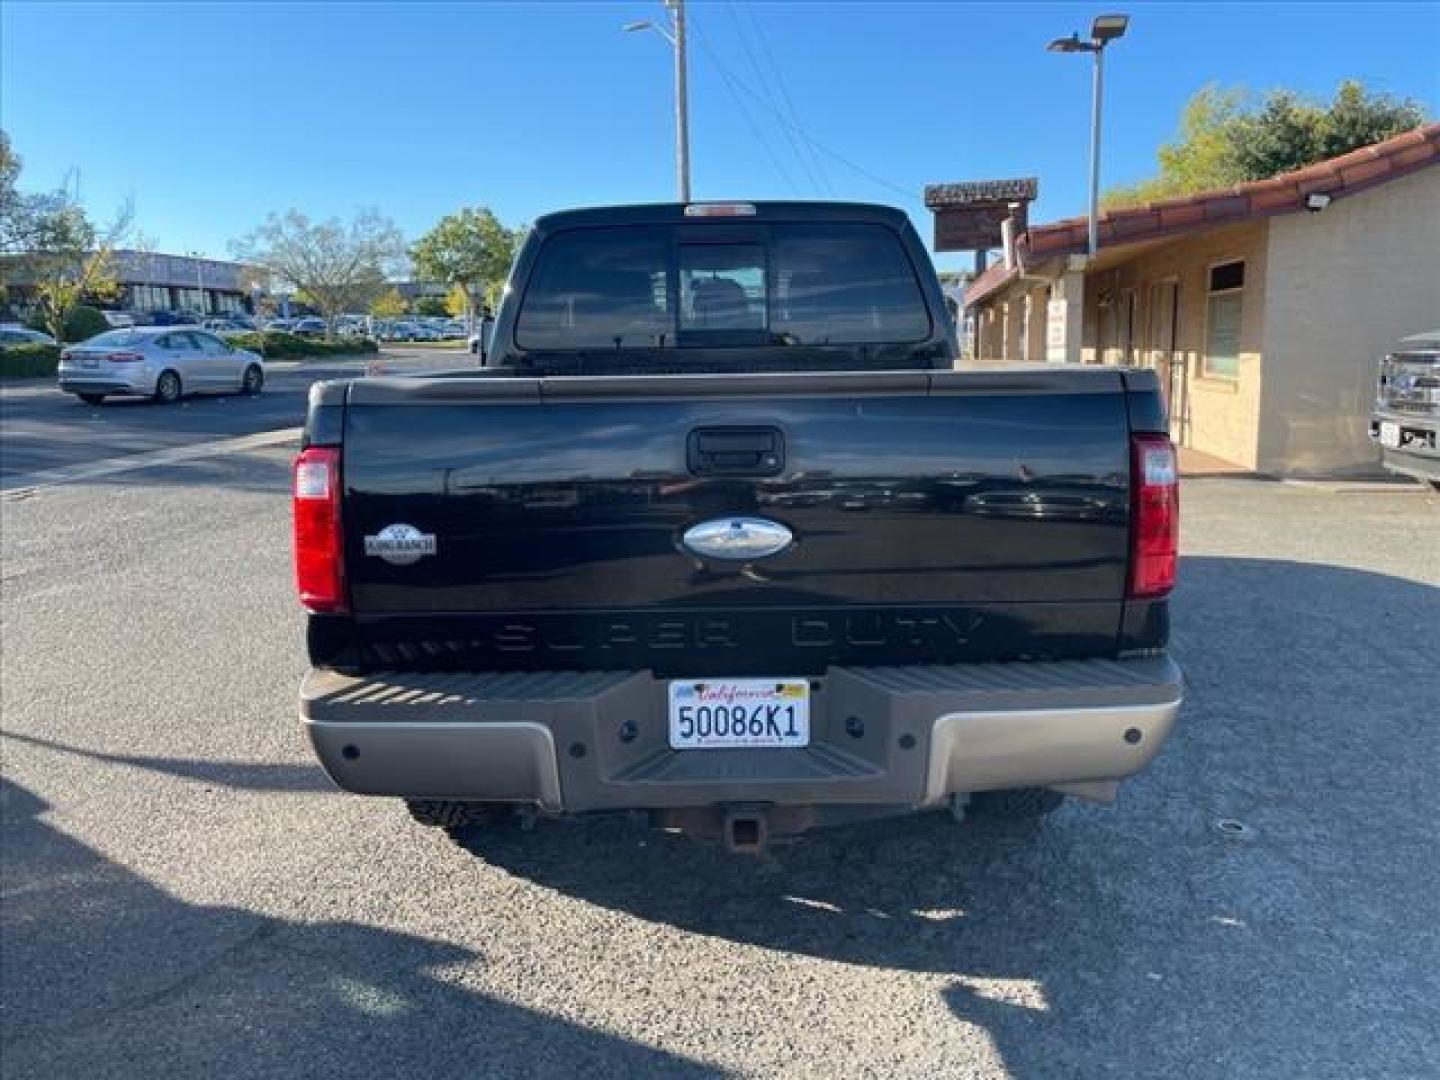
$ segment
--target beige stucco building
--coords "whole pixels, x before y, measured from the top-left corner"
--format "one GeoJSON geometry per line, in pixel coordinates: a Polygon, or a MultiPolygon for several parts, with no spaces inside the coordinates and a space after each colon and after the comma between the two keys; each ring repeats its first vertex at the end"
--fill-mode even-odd
{"type": "Polygon", "coordinates": [[[1377,359],[1397,338],[1440,325],[1440,125],[1431,125],[1380,144],[1267,181],[1101,215],[1099,252],[1093,261],[1085,259],[1085,218],[1034,227],[1019,238],[1007,262],[992,267],[966,290],[966,311],[975,321],[973,364],[1060,362],[1129,364],[1156,368],[1166,389],[1174,438],[1181,444],[1249,469],[1277,475],[1358,474],[1376,469],[1379,456],[1368,435],[1377,359]]]}

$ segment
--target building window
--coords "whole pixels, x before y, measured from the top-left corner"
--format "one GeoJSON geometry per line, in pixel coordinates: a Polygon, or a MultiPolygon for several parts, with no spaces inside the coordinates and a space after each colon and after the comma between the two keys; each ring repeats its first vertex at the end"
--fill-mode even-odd
{"type": "Polygon", "coordinates": [[[168,309],[170,305],[169,289],[150,285],[132,285],[130,291],[129,307],[138,311],[151,311],[168,309]]]}
{"type": "Polygon", "coordinates": [[[1205,353],[1203,359],[1203,374],[1208,377],[1235,379],[1239,374],[1239,363],[1245,265],[1243,261],[1235,261],[1210,267],[1207,296],[1205,353]]]}

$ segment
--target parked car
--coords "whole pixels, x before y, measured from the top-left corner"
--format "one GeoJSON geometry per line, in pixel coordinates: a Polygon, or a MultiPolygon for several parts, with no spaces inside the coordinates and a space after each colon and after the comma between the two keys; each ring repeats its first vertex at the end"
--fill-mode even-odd
{"type": "Polygon", "coordinates": [[[266,321],[264,328],[267,331],[284,332],[291,332],[294,326],[298,320],[279,318],[266,321]]]}
{"type": "Polygon", "coordinates": [[[249,329],[244,324],[234,319],[226,317],[206,319],[201,325],[203,329],[216,333],[224,333],[241,332],[249,329]]]}
{"type": "Polygon", "coordinates": [[[137,320],[135,315],[129,312],[103,310],[102,314],[108,324],[112,328],[127,328],[137,325],[137,320]]]}
{"type": "Polygon", "coordinates": [[[0,326],[0,346],[35,344],[56,345],[56,339],[47,333],[29,328],[21,324],[5,324],[0,326]]]}
{"type": "Polygon", "coordinates": [[[108,331],[61,351],[58,380],[61,390],[74,394],[87,404],[98,405],[109,395],[148,396],[165,404],[176,401],[189,392],[239,392],[253,395],[261,393],[265,380],[265,364],[261,356],[239,348],[204,330],[167,327],[137,327],[108,331]]]}
{"type": "Polygon", "coordinates": [[[1440,490],[1440,328],[1401,339],[1381,363],[1371,424],[1371,436],[1381,447],[1382,463],[1387,470],[1428,482],[1435,490],[1440,490]]]}
{"type": "Polygon", "coordinates": [[[518,806],[526,817],[626,810],[749,853],[811,826],[927,809],[1022,818],[1052,811],[1067,794],[1107,803],[1166,743],[1182,700],[1181,672],[1166,651],[1178,532],[1177,466],[1155,373],[1105,366],[959,372],[956,335],[923,243],[900,209],[829,202],[599,208],[542,217],[524,241],[491,337],[491,369],[429,378],[336,380],[314,386],[293,488],[297,576],[311,666],[299,707],[317,757],[342,789],[404,799],[417,822],[449,828],[501,823],[518,806]]]}
{"type": "Polygon", "coordinates": [[[360,317],[350,316],[336,321],[336,332],[337,336],[354,338],[365,337],[370,333],[367,321],[360,317]]]}
{"type": "Polygon", "coordinates": [[[311,317],[302,319],[294,324],[289,332],[302,337],[322,337],[326,335],[328,329],[326,321],[320,318],[311,317]]]}

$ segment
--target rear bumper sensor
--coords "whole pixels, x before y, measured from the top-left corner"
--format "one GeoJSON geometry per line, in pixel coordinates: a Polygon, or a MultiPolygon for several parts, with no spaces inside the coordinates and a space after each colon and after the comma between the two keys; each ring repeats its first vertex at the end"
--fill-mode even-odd
{"type": "Polygon", "coordinates": [[[364,678],[313,670],[303,685],[299,710],[316,752],[333,781],[348,791],[372,795],[526,803],[556,814],[628,809],[728,808],[723,836],[732,845],[764,844],[764,830],[774,830],[773,810],[756,826],[752,807],[876,806],[941,806],[957,793],[1034,786],[1060,787],[1078,794],[1105,793],[1149,764],[1172,731],[1183,693],[1179,669],[1162,655],[1132,660],[834,669],[811,690],[809,745],[793,748],[672,750],[668,741],[667,683],[648,672],[477,674],[387,673],[364,678]]]}

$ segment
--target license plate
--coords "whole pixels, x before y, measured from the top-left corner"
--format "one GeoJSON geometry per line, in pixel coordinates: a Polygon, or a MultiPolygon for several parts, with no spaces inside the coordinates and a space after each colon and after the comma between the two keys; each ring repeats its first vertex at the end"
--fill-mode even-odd
{"type": "Polygon", "coordinates": [[[1389,448],[1398,448],[1400,444],[1400,428],[1397,423],[1381,421],[1380,426],[1379,438],[1382,446],[1389,448]]]}
{"type": "Polygon", "coordinates": [[[801,747],[809,745],[809,684],[807,679],[768,679],[688,680],[669,683],[669,745],[674,749],[801,747]]]}
{"type": "Polygon", "coordinates": [[[98,368],[98,357],[84,356],[81,359],[81,366],[87,368],[98,368]]]}

